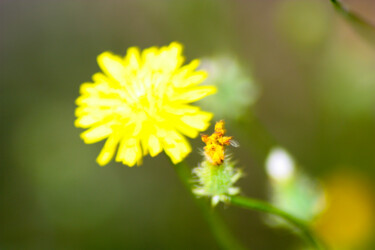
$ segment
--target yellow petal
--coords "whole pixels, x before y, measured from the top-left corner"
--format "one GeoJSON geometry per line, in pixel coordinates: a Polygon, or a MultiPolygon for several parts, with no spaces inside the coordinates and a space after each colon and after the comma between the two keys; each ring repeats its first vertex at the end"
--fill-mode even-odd
{"type": "Polygon", "coordinates": [[[116,158],[116,161],[120,161],[127,165],[131,167],[135,165],[136,163],[140,164],[142,158],[142,154],[140,146],[139,140],[135,138],[125,138],[121,140],[120,144],[116,158]]]}
{"type": "Polygon", "coordinates": [[[119,106],[123,104],[122,100],[113,98],[103,98],[92,96],[88,97],[86,96],[82,96],[76,99],[76,104],[79,105],[97,106],[108,107],[114,107],[119,106]]]}
{"type": "Polygon", "coordinates": [[[97,158],[97,163],[101,166],[103,166],[107,164],[113,157],[115,153],[117,145],[118,145],[120,139],[120,135],[118,134],[112,134],[107,140],[104,145],[98,157],[97,158]]]}
{"type": "Polygon", "coordinates": [[[76,118],[75,125],[77,127],[86,128],[90,127],[96,123],[101,121],[104,118],[99,116],[95,117],[91,115],[86,115],[81,117],[80,116],[77,120],[76,118]]]}
{"type": "Polygon", "coordinates": [[[195,68],[197,68],[199,64],[199,60],[193,60],[191,63],[182,67],[178,70],[176,72],[173,76],[171,80],[172,84],[176,87],[187,87],[191,85],[196,85],[200,83],[207,78],[207,72],[203,71],[198,71],[194,72],[195,68]]]}
{"type": "Polygon", "coordinates": [[[163,145],[165,152],[170,158],[172,160],[173,164],[176,164],[180,162],[191,152],[191,148],[189,144],[184,137],[180,134],[174,131],[169,131],[166,137],[162,139],[164,141],[163,145]]]}
{"type": "Polygon", "coordinates": [[[212,118],[213,114],[208,112],[201,111],[197,114],[193,115],[186,115],[181,118],[182,121],[188,125],[198,130],[203,131],[209,126],[209,122],[212,118]]]}
{"type": "Polygon", "coordinates": [[[180,123],[176,123],[176,129],[183,134],[191,138],[193,138],[197,137],[199,133],[198,130],[193,128],[194,127],[189,126],[182,122],[178,122],[180,123]]]}
{"type": "Polygon", "coordinates": [[[214,93],[217,91],[216,87],[212,86],[204,86],[200,87],[196,87],[191,89],[192,90],[187,90],[181,91],[181,93],[172,97],[171,100],[172,101],[182,101],[186,103],[189,103],[194,102],[203,98],[204,97],[214,93]]]}
{"type": "Polygon", "coordinates": [[[90,128],[92,129],[87,130],[81,134],[81,137],[87,145],[88,144],[95,143],[100,141],[104,139],[109,136],[112,132],[112,130],[110,124],[107,123],[96,127],[90,128]]]}
{"type": "Polygon", "coordinates": [[[174,52],[174,53],[176,56],[180,55],[183,49],[183,45],[180,43],[175,41],[173,42],[169,45],[169,49],[174,52]]]}
{"type": "Polygon", "coordinates": [[[208,76],[207,72],[202,70],[203,71],[197,71],[191,74],[190,75],[186,80],[186,84],[189,85],[197,85],[204,81],[207,77],[208,76]]]}
{"type": "Polygon", "coordinates": [[[172,84],[177,87],[186,87],[193,86],[197,85],[202,82],[206,79],[208,75],[207,72],[203,71],[189,72],[188,70],[190,69],[187,69],[183,71],[180,71],[173,76],[171,80],[172,84]]]}
{"type": "Polygon", "coordinates": [[[151,134],[148,139],[148,148],[150,152],[150,156],[154,157],[162,151],[162,147],[160,142],[158,138],[154,135],[151,134]]]}
{"type": "Polygon", "coordinates": [[[180,115],[193,114],[198,112],[199,110],[200,112],[200,108],[195,106],[183,104],[173,104],[173,106],[167,106],[163,109],[168,113],[176,115],[180,115]]]}
{"type": "Polygon", "coordinates": [[[86,82],[87,83],[82,83],[80,87],[80,93],[83,94],[92,94],[93,92],[97,92],[97,89],[94,87],[97,86],[93,83],[90,83],[86,82]]]}
{"type": "Polygon", "coordinates": [[[121,83],[123,83],[125,74],[125,69],[124,62],[122,58],[109,52],[104,52],[98,56],[97,60],[98,64],[102,70],[107,76],[111,77],[121,83]]]}
{"type": "Polygon", "coordinates": [[[107,83],[109,80],[107,76],[100,72],[96,73],[92,76],[92,78],[95,83],[107,83]]]}
{"type": "Polygon", "coordinates": [[[159,51],[160,50],[156,47],[152,47],[145,49],[142,51],[141,58],[142,62],[146,69],[150,69],[153,70],[157,65],[156,61],[156,57],[159,51]]]}
{"type": "Polygon", "coordinates": [[[129,67],[129,70],[136,70],[140,68],[141,64],[141,60],[139,48],[135,47],[130,47],[127,51],[126,57],[124,59],[126,67],[129,67]]]}
{"type": "Polygon", "coordinates": [[[173,71],[177,68],[179,68],[184,61],[184,57],[181,54],[183,48],[181,44],[176,42],[172,42],[169,46],[162,47],[159,52],[160,52],[155,59],[156,67],[162,71],[166,73],[172,72],[173,71]]]}
{"type": "Polygon", "coordinates": [[[82,106],[76,108],[75,113],[76,117],[81,117],[89,115],[94,117],[96,119],[104,119],[105,116],[113,114],[112,110],[108,109],[101,109],[101,107],[95,106],[82,105],[82,106]]]}

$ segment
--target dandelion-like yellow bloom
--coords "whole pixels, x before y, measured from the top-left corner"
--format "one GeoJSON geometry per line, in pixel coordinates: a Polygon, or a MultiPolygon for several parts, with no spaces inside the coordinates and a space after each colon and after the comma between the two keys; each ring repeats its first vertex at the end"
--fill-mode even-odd
{"type": "Polygon", "coordinates": [[[108,52],[104,52],[98,56],[98,63],[103,72],[94,74],[92,83],[82,83],[80,90],[81,95],[76,101],[77,106],[75,126],[88,129],[80,135],[85,143],[95,143],[107,138],[104,146],[97,159],[98,164],[102,166],[108,163],[114,156],[118,147],[117,154],[115,160],[130,166],[141,164],[143,156],[149,154],[153,157],[163,151],[170,157],[173,163],[178,163],[191,152],[191,148],[185,136],[193,138],[208,127],[212,114],[201,110],[197,107],[190,104],[217,91],[214,86],[198,86],[207,76],[206,72],[195,70],[199,64],[199,60],[194,60],[183,67],[184,58],[182,54],[182,45],[174,41],[168,46],[159,48],[153,47],[141,51],[136,47],[129,48],[125,57],[121,57],[108,52]]]}

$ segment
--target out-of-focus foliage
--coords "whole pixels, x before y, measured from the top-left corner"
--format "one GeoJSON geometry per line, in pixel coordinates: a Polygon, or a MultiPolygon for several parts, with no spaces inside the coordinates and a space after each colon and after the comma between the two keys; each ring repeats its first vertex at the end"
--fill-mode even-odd
{"type": "Polygon", "coordinates": [[[371,70],[375,67],[375,58],[372,53],[373,49],[366,46],[355,46],[359,41],[344,41],[330,47],[330,49],[322,59],[321,64],[318,69],[318,72],[316,76],[319,83],[318,93],[321,101],[320,105],[324,105],[324,109],[331,116],[345,119],[370,117],[374,115],[375,99],[373,95],[375,91],[375,71],[371,70]],[[356,49],[351,49],[354,45],[356,49]]]}
{"type": "Polygon", "coordinates": [[[207,80],[204,82],[208,85],[212,85],[217,86],[218,92],[214,95],[206,98],[200,101],[201,105],[212,111],[217,119],[235,119],[243,115],[249,109],[252,104],[254,104],[259,95],[259,88],[255,83],[250,74],[241,63],[232,56],[216,56],[218,57],[206,58],[203,59],[201,68],[207,71],[209,75],[207,80]]]}
{"type": "Polygon", "coordinates": [[[276,19],[277,25],[281,33],[291,44],[297,48],[313,48],[320,45],[329,34],[330,30],[330,26],[326,25],[333,20],[329,14],[329,10],[322,1],[308,0],[288,0],[279,2],[278,11],[276,15],[276,19]]]}
{"type": "MultiPolygon", "coordinates": [[[[270,198],[273,205],[287,212],[308,223],[311,223],[324,208],[324,194],[321,185],[304,174],[299,170],[292,156],[282,148],[275,148],[271,151],[266,163],[266,169],[267,173],[270,178],[270,198]]],[[[272,216],[269,220],[270,223],[275,225],[290,226],[280,219],[276,217],[272,216]]]]}
{"type": "MultiPolygon", "coordinates": [[[[342,171],[333,173],[329,178],[325,178],[319,183],[310,178],[298,170],[294,159],[283,148],[275,148],[271,152],[266,162],[266,169],[267,173],[270,178],[270,198],[273,205],[288,212],[293,215],[311,225],[316,233],[330,249],[344,250],[345,249],[360,249],[365,248],[374,232],[374,193],[371,189],[368,180],[354,171],[342,171]]],[[[283,220],[274,216],[270,216],[266,218],[270,225],[291,227],[283,220]]]]}
{"type": "MultiPolygon", "coordinates": [[[[92,167],[92,161],[95,157],[89,149],[80,149],[80,141],[75,137],[76,133],[69,120],[61,119],[70,115],[62,103],[51,99],[41,105],[36,106],[14,125],[14,139],[12,145],[14,149],[14,156],[21,169],[29,178],[30,184],[32,185],[38,212],[43,214],[45,218],[41,219],[41,226],[55,225],[65,229],[73,231],[87,229],[104,222],[110,218],[113,213],[121,208],[121,196],[126,194],[115,191],[123,188],[122,180],[119,176],[109,172],[105,173],[87,171],[92,167]],[[69,164],[69,158],[77,158],[76,164],[69,164]],[[110,180],[111,185],[102,185],[110,180]],[[45,138],[43,134],[54,135],[45,138]]],[[[35,214],[36,218],[41,215],[35,214]]]]}

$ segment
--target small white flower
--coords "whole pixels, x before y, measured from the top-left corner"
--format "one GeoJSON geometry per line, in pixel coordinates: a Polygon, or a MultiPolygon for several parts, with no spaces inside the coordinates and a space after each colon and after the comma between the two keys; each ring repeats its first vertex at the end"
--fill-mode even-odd
{"type": "Polygon", "coordinates": [[[289,180],[294,176],[295,168],[295,163],[292,157],[287,151],[280,147],[279,147],[272,149],[272,150],[268,157],[266,161],[266,169],[267,173],[273,180],[277,181],[281,181],[281,182],[289,180]]]}

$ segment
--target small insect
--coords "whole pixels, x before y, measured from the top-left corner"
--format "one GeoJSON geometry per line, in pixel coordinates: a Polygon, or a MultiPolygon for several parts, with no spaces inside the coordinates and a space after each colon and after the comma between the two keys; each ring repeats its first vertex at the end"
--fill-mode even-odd
{"type": "Polygon", "coordinates": [[[238,141],[231,139],[230,141],[230,145],[234,147],[239,147],[240,145],[238,141]]]}

